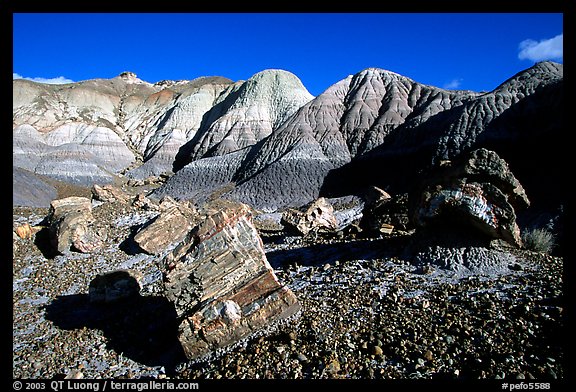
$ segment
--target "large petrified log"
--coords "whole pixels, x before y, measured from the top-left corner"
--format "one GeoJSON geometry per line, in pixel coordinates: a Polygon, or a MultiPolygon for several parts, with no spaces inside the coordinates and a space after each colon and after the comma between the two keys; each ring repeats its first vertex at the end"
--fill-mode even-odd
{"type": "Polygon", "coordinates": [[[51,243],[54,249],[61,254],[73,249],[85,253],[90,253],[99,250],[103,243],[102,241],[106,234],[101,230],[96,230],[94,226],[94,219],[90,199],[83,197],[72,197],[65,198],[51,201],[48,218],[51,243]]]}
{"type": "Polygon", "coordinates": [[[500,238],[515,246],[521,246],[522,242],[519,228],[516,222],[516,215],[515,208],[519,209],[528,207],[530,203],[522,186],[509,169],[508,164],[494,152],[486,149],[477,149],[452,162],[445,162],[429,174],[421,189],[420,194],[413,210],[413,218],[416,225],[423,226],[433,222],[464,225],[478,229],[491,238],[500,238]]]}
{"type": "Polygon", "coordinates": [[[174,303],[177,315],[182,320],[179,327],[178,336],[185,353],[190,360],[197,359],[242,340],[298,313],[301,306],[292,291],[280,284],[266,258],[261,240],[252,222],[250,207],[244,204],[217,199],[200,209],[199,215],[203,217],[180,244],[162,259],[160,266],[163,271],[166,297],[174,303]]]}

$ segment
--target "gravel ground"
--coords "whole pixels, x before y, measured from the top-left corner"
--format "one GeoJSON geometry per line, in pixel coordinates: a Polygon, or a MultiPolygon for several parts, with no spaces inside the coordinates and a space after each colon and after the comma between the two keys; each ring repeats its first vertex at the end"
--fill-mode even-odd
{"type": "MultiPolygon", "coordinates": [[[[30,239],[13,238],[13,377],[38,379],[71,377],[98,378],[243,379],[432,379],[449,380],[464,379],[561,380],[565,377],[563,365],[566,353],[564,349],[563,258],[522,250],[493,251],[488,258],[491,268],[476,268],[466,263],[443,265],[434,259],[478,257],[488,251],[470,247],[463,250],[431,249],[427,258],[420,254],[410,258],[405,250],[414,234],[400,232],[394,236],[376,239],[344,237],[306,239],[263,234],[267,257],[281,282],[293,290],[302,304],[302,314],[203,362],[187,363],[177,341],[174,307],[162,296],[162,279],[153,256],[139,252],[130,240],[137,229],[157,213],[107,203],[94,206],[93,214],[108,231],[107,245],[96,254],[88,255],[72,252],[54,257],[47,249],[44,229],[30,239]],[[145,276],[140,297],[117,305],[97,306],[88,302],[88,284],[98,274],[121,268],[137,269],[145,276]]],[[[47,209],[13,208],[13,225],[38,225],[47,214],[47,209]]]]}

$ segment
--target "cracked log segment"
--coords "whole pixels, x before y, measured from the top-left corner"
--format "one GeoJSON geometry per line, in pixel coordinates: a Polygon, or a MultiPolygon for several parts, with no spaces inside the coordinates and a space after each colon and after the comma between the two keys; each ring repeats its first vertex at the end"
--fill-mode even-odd
{"type": "Polygon", "coordinates": [[[516,221],[516,210],[528,208],[530,202],[522,186],[509,169],[508,164],[493,151],[478,148],[455,161],[446,161],[430,173],[423,182],[416,204],[412,211],[413,219],[417,226],[425,226],[434,221],[467,226],[476,228],[491,238],[501,239],[517,247],[523,246],[520,231],[516,221]]]}
{"type": "Polygon", "coordinates": [[[104,202],[111,202],[109,203],[118,202],[126,204],[130,201],[130,195],[123,191],[119,188],[109,184],[106,184],[102,186],[95,184],[91,187],[92,198],[104,202]]]}
{"type": "Polygon", "coordinates": [[[97,251],[101,248],[106,237],[105,229],[95,227],[95,220],[92,214],[91,200],[84,197],[73,197],[65,198],[51,201],[48,218],[50,238],[51,244],[58,253],[63,254],[71,250],[76,250],[83,253],[91,253],[97,251]]]}
{"type": "Polygon", "coordinates": [[[278,281],[265,255],[262,242],[252,222],[251,210],[247,205],[224,200],[216,200],[201,208],[199,213],[203,218],[187,235],[182,242],[159,263],[164,276],[165,296],[174,303],[180,323],[178,333],[179,340],[188,359],[197,360],[220,349],[228,347],[298,313],[301,307],[294,293],[278,281]]]}

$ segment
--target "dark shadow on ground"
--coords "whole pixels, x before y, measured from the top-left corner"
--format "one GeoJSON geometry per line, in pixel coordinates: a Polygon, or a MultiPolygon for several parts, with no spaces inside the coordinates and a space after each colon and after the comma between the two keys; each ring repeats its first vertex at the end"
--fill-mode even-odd
{"type": "Polygon", "coordinates": [[[52,259],[59,254],[54,248],[50,240],[50,233],[49,228],[44,228],[37,232],[35,236],[34,243],[46,259],[52,259]]]}
{"type": "Polygon", "coordinates": [[[321,244],[313,244],[296,247],[290,249],[274,250],[267,252],[266,256],[272,268],[277,269],[283,268],[289,265],[297,264],[301,266],[322,266],[325,264],[333,264],[337,261],[344,262],[355,260],[371,260],[390,257],[400,254],[406,245],[407,239],[401,235],[397,237],[392,237],[373,239],[359,239],[321,244]]]}
{"type": "Polygon", "coordinates": [[[397,257],[412,263],[419,252],[425,252],[436,246],[447,248],[478,247],[489,248],[491,238],[469,224],[465,221],[460,222],[447,220],[440,223],[428,225],[412,233],[385,235],[378,237],[359,237],[342,240],[329,240],[319,244],[310,238],[286,237],[282,235],[270,236],[263,239],[264,244],[277,246],[281,246],[288,241],[296,242],[287,246],[288,249],[277,249],[266,252],[266,256],[273,269],[281,269],[291,265],[310,266],[322,266],[326,264],[334,264],[337,260],[341,263],[356,260],[372,260],[397,257]]]}
{"type": "Polygon", "coordinates": [[[107,340],[107,347],[122,355],[146,366],[164,366],[167,374],[173,374],[175,367],[180,363],[186,360],[184,353],[177,337],[177,331],[178,325],[176,312],[173,304],[163,297],[137,295],[117,302],[100,304],[90,303],[88,294],[77,294],[75,295],[59,296],[49,304],[44,307],[46,311],[46,319],[52,321],[57,327],[67,330],[77,329],[85,327],[98,329],[102,330],[107,340]]]}

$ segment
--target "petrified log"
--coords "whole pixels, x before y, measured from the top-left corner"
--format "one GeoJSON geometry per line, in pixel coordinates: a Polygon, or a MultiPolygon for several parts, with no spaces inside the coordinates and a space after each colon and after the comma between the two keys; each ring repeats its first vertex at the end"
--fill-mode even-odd
{"type": "Polygon", "coordinates": [[[92,214],[91,203],[90,199],[83,197],[70,197],[62,199],[54,200],[50,203],[49,215],[48,219],[50,223],[49,229],[51,244],[59,253],[64,253],[72,248],[83,253],[90,253],[98,250],[103,245],[102,238],[105,233],[97,232],[93,227],[94,218],[92,214]]]}
{"type": "Polygon", "coordinates": [[[94,184],[91,190],[92,196],[94,199],[105,202],[114,202],[127,203],[130,199],[130,195],[129,195],[120,189],[112,185],[108,184],[101,186],[94,184]]]}
{"type": "Polygon", "coordinates": [[[526,208],[530,203],[522,186],[510,171],[506,162],[499,157],[495,152],[483,149],[473,151],[454,162],[447,162],[430,174],[417,200],[413,213],[413,218],[416,225],[423,226],[433,222],[438,223],[466,225],[477,229],[491,238],[499,238],[519,248],[522,244],[519,227],[516,222],[516,213],[515,208],[526,208]]]}
{"type": "Polygon", "coordinates": [[[202,208],[199,213],[203,218],[188,234],[184,240],[160,262],[164,274],[165,296],[174,303],[177,315],[182,321],[179,327],[178,335],[184,351],[189,359],[197,359],[219,349],[227,347],[294,315],[300,310],[300,304],[291,290],[280,284],[266,258],[261,240],[252,222],[251,210],[247,205],[223,200],[217,200],[202,208]]]}

